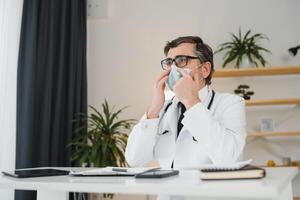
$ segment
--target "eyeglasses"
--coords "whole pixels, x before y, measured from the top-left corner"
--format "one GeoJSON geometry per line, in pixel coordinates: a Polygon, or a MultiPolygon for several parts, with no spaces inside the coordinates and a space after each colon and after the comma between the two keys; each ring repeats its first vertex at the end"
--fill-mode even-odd
{"type": "Polygon", "coordinates": [[[177,56],[173,59],[171,58],[167,58],[161,61],[161,63],[162,69],[166,70],[170,68],[172,65],[174,61],[175,63],[178,68],[182,68],[185,67],[190,59],[199,59],[199,57],[187,56],[183,55],[179,55],[177,56]]]}

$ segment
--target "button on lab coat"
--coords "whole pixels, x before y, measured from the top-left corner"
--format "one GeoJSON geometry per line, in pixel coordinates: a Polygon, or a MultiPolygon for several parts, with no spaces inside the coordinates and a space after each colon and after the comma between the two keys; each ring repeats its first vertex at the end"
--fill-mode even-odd
{"type": "Polygon", "coordinates": [[[164,106],[160,112],[158,118],[148,120],[145,113],[142,118],[134,127],[129,136],[125,154],[126,159],[129,165],[133,167],[140,167],[145,165],[152,160],[157,160],[162,168],[170,168],[174,161],[173,168],[196,168],[203,164],[233,162],[239,159],[243,151],[246,136],[245,103],[242,97],[226,93],[215,93],[210,110],[207,108],[209,103],[212,98],[212,91],[207,85],[199,91],[199,98],[201,102],[196,104],[184,113],[184,117],[182,121],[183,127],[177,139],[177,126],[179,115],[178,103],[179,101],[176,96],[172,99],[165,102],[164,106]]]}

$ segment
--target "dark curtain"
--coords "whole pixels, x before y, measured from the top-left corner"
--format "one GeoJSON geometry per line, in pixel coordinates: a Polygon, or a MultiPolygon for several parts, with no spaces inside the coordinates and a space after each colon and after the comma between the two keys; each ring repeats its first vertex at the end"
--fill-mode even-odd
{"type": "MultiPolygon", "coordinates": [[[[17,130],[16,153],[16,168],[42,167],[45,166],[71,166],[70,157],[71,149],[66,147],[74,137],[74,128],[79,125],[72,121],[78,113],[87,113],[87,89],[86,66],[86,4],[85,0],[24,0],[20,44],[18,67],[17,90],[17,130]]],[[[36,194],[32,192],[17,191],[15,199],[20,200],[31,200],[35,199],[36,194]]]]}

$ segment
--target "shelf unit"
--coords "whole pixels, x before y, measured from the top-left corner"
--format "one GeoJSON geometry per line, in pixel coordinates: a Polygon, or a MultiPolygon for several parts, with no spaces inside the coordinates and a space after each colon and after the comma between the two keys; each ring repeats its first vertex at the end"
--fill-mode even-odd
{"type": "MultiPolygon", "coordinates": [[[[216,78],[242,77],[249,76],[258,76],[293,75],[300,75],[300,66],[280,66],[276,67],[266,67],[252,68],[230,69],[219,69],[215,71],[213,77],[216,78]]],[[[246,106],[259,106],[282,105],[300,105],[300,98],[285,98],[283,99],[266,99],[250,100],[246,100],[246,106]]],[[[279,132],[265,133],[261,132],[251,133],[246,137],[259,137],[282,136],[300,136],[300,131],[289,131],[285,132],[279,132]]]]}
{"type": "Polygon", "coordinates": [[[290,99],[268,99],[252,100],[246,100],[246,105],[249,106],[258,106],[275,105],[299,105],[300,103],[300,98],[292,98],[290,99]]]}
{"type": "Polygon", "coordinates": [[[291,75],[300,74],[300,66],[289,66],[283,67],[285,66],[281,66],[279,67],[266,67],[250,68],[230,69],[219,69],[214,72],[213,77],[215,78],[230,77],[234,77],[253,76],[264,76],[283,75],[291,75]]]}
{"type": "Polygon", "coordinates": [[[246,136],[250,138],[251,137],[261,137],[276,136],[300,136],[300,131],[289,131],[285,132],[260,132],[250,133],[246,136]]]}
{"type": "MultiPolygon", "coordinates": [[[[266,167],[270,168],[281,167],[298,167],[296,168],[300,169],[300,166],[294,166],[280,165],[272,166],[272,167],[265,165],[258,165],[258,167],[266,167]]],[[[300,198],[299,197],[299,199],[300,199],[300,198]]]]}

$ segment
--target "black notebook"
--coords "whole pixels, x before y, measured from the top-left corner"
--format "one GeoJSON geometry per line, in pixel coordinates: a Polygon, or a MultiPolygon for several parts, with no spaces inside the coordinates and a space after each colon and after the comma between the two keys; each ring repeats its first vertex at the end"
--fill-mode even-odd
{"type": "Polygon", "coordinates": [[[265,169],[251,165],[247,165],[239,169],[201,169],[200,178],[203,180],[223,180],[242,179],[257,179],[265,177],[266,174],[265,169]]]}

